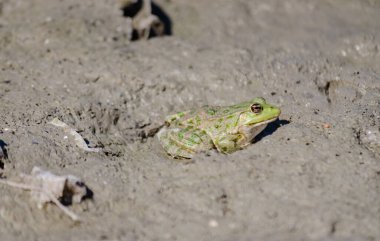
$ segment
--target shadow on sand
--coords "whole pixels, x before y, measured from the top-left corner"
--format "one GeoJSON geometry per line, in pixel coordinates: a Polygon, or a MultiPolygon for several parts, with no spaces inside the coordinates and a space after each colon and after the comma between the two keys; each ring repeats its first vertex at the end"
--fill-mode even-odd
{"type": "Polygon", "coordinates": [[[258,142],[259,141],[265,137],[270,135],[274,133],[278,128],[282,126],[287,125],[291,122],[287,120],[281,120],[277,119],[277,120],[271,123],[269,123],[267,127],[259,134],[254,138],[254,142],[258,142]]]}

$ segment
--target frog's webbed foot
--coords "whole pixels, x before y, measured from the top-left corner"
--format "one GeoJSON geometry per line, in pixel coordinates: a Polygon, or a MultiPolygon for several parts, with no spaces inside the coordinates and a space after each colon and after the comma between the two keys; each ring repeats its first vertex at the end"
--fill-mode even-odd
{"type": "Polygon", "coordinates": [[[186,158],[191,159],[196,152],[212,149],[213,145],[210,138],[203,132],[199,130],[177,129],[179,128],[173,129],[169,129],[165,127],[160,130],[158,134],[157,133],[158,138],[166,152],[171,156],[175,158],[186,158]]]}

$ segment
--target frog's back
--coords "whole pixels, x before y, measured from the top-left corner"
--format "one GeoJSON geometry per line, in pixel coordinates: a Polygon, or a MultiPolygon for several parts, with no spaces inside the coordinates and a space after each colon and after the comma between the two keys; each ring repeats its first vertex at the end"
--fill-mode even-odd
{"type": "Polygon", "coordinates": [[[241,113],[242,111],[246,110],[248,102],[246,102],[239,104],[225,107],[221,106],[204,106],[200,108],[178,113],[167,117],[166,121],[172,126],[181,127],[191,127],[198,128],[202,129],[217,126],[233,125],[233,122],[235,122],[238,115],[237,113],[241,113]]]}

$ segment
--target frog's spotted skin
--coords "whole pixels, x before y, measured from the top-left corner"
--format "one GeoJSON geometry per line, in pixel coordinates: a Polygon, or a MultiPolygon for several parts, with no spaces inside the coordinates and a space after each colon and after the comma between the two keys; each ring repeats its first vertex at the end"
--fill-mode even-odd
{"type": "Polygon", "coordinates": [[[166,122],[167,126],[161,129],[157,136],[159,140],[168,154],[176,158],[192,158],[196,152],[205,151],[216,147],[221,153],[230,153],[242,148],[250,143],[254,137],[264,129],[268,123],[274,121],[280,115],[280,109],[274,106],[267,104],[263,98],[259,97],[249,101],[226,107],[221,107],[205,106],[201,108],[178,113],[167,117],[166,122]]]}
{"type": "Polygon", "coordinates": [[[210,137],[206,133],[205,131],[198,129],[193,129],[191,130],[187,128],[183,129],[179,129],[177,128],[173,129],[169,129],[165,127],[158,133],[158,137],[167,153],[172,156],[175,157],[192,158],[193,154],[200,151],[205,151],[213,148],[214,146],[210,137]]]}

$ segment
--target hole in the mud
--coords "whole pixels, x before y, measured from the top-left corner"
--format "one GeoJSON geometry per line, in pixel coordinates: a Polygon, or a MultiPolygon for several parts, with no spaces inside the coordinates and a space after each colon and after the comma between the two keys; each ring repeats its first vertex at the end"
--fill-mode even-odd
{"type": "Polygon", "coordinates": [[[325,93],[325,94],[327,98],[328,103],[331,103],[330,94],[329,96],[330,86],[330,81],[328,81],[324,89],[325,93]]]}
{"type": "Polygon", "coordinates": [[[162,8],[153,2],[152,3],[152,14],[156,15],[163,23],[164,25],[164,29],[163,31],[164,35],[172,35],[172,22],[170,18],[162,9],[162,8]]]}
{"type": "Polygon", "coordinates": [[[329,103],[331,103],[330,93],[331,81],[327,81],[325,85],[321,86],[318,86],[318,90],[325,95],[328,102],[329,103]]]}
{"type": "Polygon", "coordinates": [[[88,146],[90,143],[90,142],[87,138],[83,138],[83,139],[88,146]]]}
{"type": "MultiPolygon", "coordinates": [[[[73,201],[73,190],[72,190],[66,186],[65,186],[62,197],[59,200],[63,205],[68,206],[72,205],[73,201]]],[[[75,184],[79,187],[84,187],[85,189],[85,193],[81,200],[82,201],[86,199],[92,199],[94,194],[92,190],[88,188],[85,184],[81,182],[78,182],[75,184]]]]}
{"type": "Polygon", "coordinates": [[[0,169],[4,169],[4,161],[3,163],[2,159],[6,159],[8,158],[8,154],[6,148],[4,147],[8,145],[4,142],[5,141],[0,140],[0,169]]]}
{"type": "Polygon", "coordinates": [[[86,192],[85,196],[82,197],[82,200],[91,199],[93,199],[94,194],[92,190],[87,187],[86,188],[86,192]]]}
{"type": "Polygon", "coordinates": [[[142,0],[137,0],[137,1],[129,3],[122,7],[123,16],[132,18],[134,23],[132,33],[131,40],[134,41],[144,38],[143,36],[147,36],[147,38],[150,38],[167,35],[168,36],[172,35],[172,23],[171,19],[165,11],[158,5],[155,2],[151,1],[151,13],[144,13],[144,3],[149,4],[150,1],[142,0]],[[149,26],[137,27],[138,26],[144,25],[143,22],[147,22],[152,16],[157,18],[158,21],[150,21],[149,26]]]}
{"type": "Polygon", "coordinates": [[[135,17],[142,7],[143,0],[139,0],[134,3],[128,4],[122,7],[123,15],[125,17],[131,17],[131,18],[135,17]]]}
{"type": "Polygon", "coordinates": [[[123,155],[124,154],[120,151],[113,151],[105,150],[104,153],[106,156],[113,157],[122,157],[123,155]]]}
{"type": "Polygon", "coordinates": [[[165,124],[160,125],[150,126],[150,124],[147,124],[143,126],[139,128],[139,127],[136,128],[140,129],[137,133],[137,137],[139,137],[139,141],[142,143],[145,143],[149,137],[150,138],[151,138],[155,136],[164,125],[165,124]],[[145,128],[146,127],[148,128],[145,128]]]}
{"type": "Polygon", "coordinates": [[[269,123],[267,127],[259,134],[254,138],[254,142],[258,142],[259,141],[266,136],[273,134],[279,127],[286,125],[290,123],[290,121],[286,120],[281,120],[277,119],[277,120],[271,123],[269,123]]]}
{"type": "Polygon", "coordinates": [[[337,221],[333,221],[331,224],[330,230],[330,234],[334,234],[336,231],[338,222],[337,221]]]}

